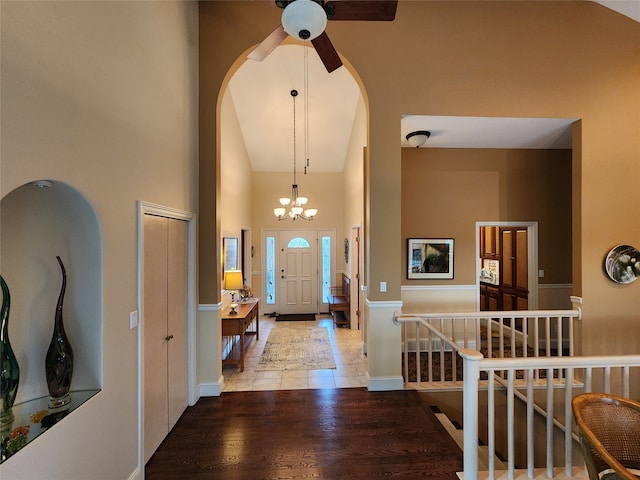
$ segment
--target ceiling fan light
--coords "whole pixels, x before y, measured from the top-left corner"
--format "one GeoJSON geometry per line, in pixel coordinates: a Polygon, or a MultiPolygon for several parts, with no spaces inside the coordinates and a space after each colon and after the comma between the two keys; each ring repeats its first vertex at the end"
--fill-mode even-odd
{"type": "Polygon", "coordinates": [[[282,13],[281,22],[284,29],[288,34],[297,39],[306,40],[313,40],[325,31],[327,21],[327,17],[323,8],[317,2],[310,0],[296,0],[289,4],[282,13]]]}
{"type": "Polygon", "coordinates": [[[430,136],[432,134],[428,131],[415,131],[406,135],[406,139],[411,146],[418,148],[424,145],[430,136]]]}

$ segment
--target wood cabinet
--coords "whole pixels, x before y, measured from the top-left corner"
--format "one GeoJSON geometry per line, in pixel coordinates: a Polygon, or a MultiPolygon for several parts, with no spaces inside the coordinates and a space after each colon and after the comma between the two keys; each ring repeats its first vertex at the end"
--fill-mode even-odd
{"type": "Polygon", "coordinates": [[[494,226],[481,226],[479,231],[480,249],[479,255],[483,260],[483,265],[487,264],[486,260],[495,260],[499,262],[498,274],[499,283],[484,281],[480,281],[480,309],[489,311],[524,310],[528,309],[528,230],[526,226],[519,227],[515,226],[502,227],[494,226]]]}
{"type": "Polygon", "coordinates": [[[501,252],[500,273],[500,286],[502,310],[526,310],[528,307],[528,237],[527,227],[501,227],[499,230],[501,252]]]}
{"type": "Polygon", "coordinates": [[[480,311],[497,311],[502,310],[502,306],[501,293],[499,288],[485,283],[480,283],[480,311]]]}
{"type": "Polygon", "coordinates": [[[144,306],[142,322],[144,343],[144,459],[146,463],[175,424],[188,405],[187,304],[187,241],[188,225],[186,221],[145,214],[143,218],[144,250],[144,306]]]}
{"type": "Polygon", "coordinates": [[[480,229],[480,258],[500,260],[500,240],[499,231],[497,226],[482,226],[480,229]]]}

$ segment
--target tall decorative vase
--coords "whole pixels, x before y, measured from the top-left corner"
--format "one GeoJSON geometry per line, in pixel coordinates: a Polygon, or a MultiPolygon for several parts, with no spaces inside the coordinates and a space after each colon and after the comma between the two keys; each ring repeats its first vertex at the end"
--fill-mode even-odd
{"type": "Polygon", "coordinates": [[[55,314],[55,319],[53,335],[46,355],[45,364],[46,379],[50,396],[49,408],[55,408],[61,407],[70,403],[70,397],[69,393],[73,370],[73,351],[65,332],[63,321],[63,303],[66,286],[66,271],[61,258],[56,256],[62,272],[62,285],[57,304],[55,314]]]}
{"type": "Polygon", "coordinates": [[[0,330],[0,431],[10,427],[14,419],[12,408],[16,397],[19,381],[19,366],[10,343],[8,333],[8,326],[10,306],[10,295],[8,287],[2,276],[0,274],[0,281],[3,297],[0,321],[1,319],[0,330]]]}

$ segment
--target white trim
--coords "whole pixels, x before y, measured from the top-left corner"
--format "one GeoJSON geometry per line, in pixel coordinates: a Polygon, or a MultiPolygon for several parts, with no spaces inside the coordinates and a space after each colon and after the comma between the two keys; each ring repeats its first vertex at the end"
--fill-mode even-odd
{"type": "Polygon", "coordinates": [[[372,301],[367,298],[365,301],[367,306],[371,309],[377,309],[388,308],[396,310],[401,310],[403,305],[403,301],[372,301]]]}
{"type": "Polygon", "coordinates": [[[218,382],[210,383],[203,383],[199,384],[198,389],[200,397],[215,397],[220,396],[224,388],[224,376],[220,376],[218,382]]]}
{"type": "Polygon", "coordinates": [[[195,345],[196,305],[197,301],[196,288],[196,214],[186,211],[138,200],[137,205],[137,231],[138,235],[137,250],[137,267],[138,271],[137,296],[139,324],[137,328],[138,358],[138,458],[138,464],[137,468],[143,475],[144,467],[144,312],[144,232],[143,221],[144,215],[153,215],[173,219],[182,220],[188,222],[187,255],[187,345],[188,357],[187,362],[188,374],[188,401],[190,406],[194,405],[198,398],[195,389],[196,349],[195,345]]]}
{"type": "Polygon", "coordinates": [[[143,477],[141,469],[137,467],[128,478],[128,480],[143,480],[143,477]]]}
{"type": "Polygon", "coordinates": [[[404,380],[402,376],[378,377],[370,377],[367,371],[366,377],[367,379],[367,385],[368,391],[381,391],[404,390],[404,380]]]}
{"type": "Polygon", "coordinates": [[[474,291],[479,287],[476,285],[401,285],[401,291],[441,291],[445,290],[450,291],[465,291],[469,290],[474,291]]]}
{"type": "Polygon", "coordinates": [[[198,304],[198,311],[204,311],[202,312],[208,311],[217,312],[221,310],[222,308],[222,302],[220,302],[216,304],[198,304]]]}

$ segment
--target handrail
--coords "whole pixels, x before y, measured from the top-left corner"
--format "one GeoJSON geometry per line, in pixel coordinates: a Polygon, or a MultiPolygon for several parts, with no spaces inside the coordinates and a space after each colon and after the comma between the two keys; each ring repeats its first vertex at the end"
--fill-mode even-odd
{"type": "MultiPolygon", "coordinates": [[[[393,317],[394,324],[402,326],[405,382],[409,382],[409,352],[415,352],[415,380],[418,385],[424,382],[421,370],[421,353],[426,353],[429,365],[433,365],[432,361],[435,355],[439,355],[440,365],[440,386],[448,388],[456,388],[460,374],[455,355],[449,358],[447,352],[455,352],[462,348],[469,348],[484,352],[487,357],[526,357],[574,355],[574,322],[581,319],[580,307],[569,310],[492,311],[421,313],[404,313],[396,311],[393,317]],[[445,362],[451,363],[451,369],[445,372],[445,362]],[[450,378],[453,383],[448,383],[444,377],[450,378]],[[411,324],[415,325],[415,329],[408,328],[411,324]]],[[[434,371],[430,367],[426,376],[428,385],[434,385],[434,371]]],[[[536,372],[536,380],[540,376],[536,372]]]]}
{"type": "Polygon", "coordinates": [[[573,452],[575,436],[572,427],[571,399],[574,392],[600,390],[611,393],[618,390],[622,396],[629,397],[629,377],[640,378],[640,355],[577,357],[574,351],[575,322],[581,320],[580,302],[573,300],[574,310],[498,311],[394,314],[393,321],[403,329],[404,380],[409,387],[409,351],[414,355],[417,387],[422,388],[420,353],[428,355],[428,388],[462,389],[464,398],[463,418],[464,434],[464,479],[478,479],[479,415],[487,415],[482,423],[488,450],[488,479],[496,479],[496,449],[504,455],[509,480],[515,479],[516,463],[526,466],[526,475],[531,479],[541,474],[549,478],[554,476],[554,455],[561,455],[553,449],[555,435],[563,435],[565,475],[573,476],[573,452]],[[434,381],[432,361],[440,356],[440,386],[434,381]],[[544,419],[546,436],[534,426],[536,413],[544,419]],[[534,465],[534,452],[539,462],[543,462],[542,453],[546,456],[544,473],[534,465]],[[445,382],[444,355],[452,369],[447,374],[454,382],[445,382]],[[463,383],[458,383],[456,359],[462,362],[463,383]],[[516,416],[516,403],[527,405],[521,419],[516,416]],[[487,389],[487,396],[480,406],[479,391],[487,389]],[[504,428],[505,438],[495,435],[504,428]],[[504,396],[504,402],[499,400],[497,392],[504,396]],[[526,445],[526,451],[519,447],[526,445]]]}
{"type": "MultiPolygon", "coordinates": [[[[546,370],[547,374],[546,447],[546,476],[552,479],[554,475],[553,452],[553,430],[560,422],[554,417],[553,376],[554,369],[564,369],[566,373],[564,385],[564,422],[565,440],[565,473],[570,478],[573,473],[572,442],[574,437],[571,427],[571,399],[573,395],[573,381],[576,369],[584,369],[585,373],[584,392],[592,391],[594,371],[599,371],[602,391],[610,391],[613,387],[611,369],[615,368],[621,371],[620,385],[619,389],[628,396],[630,369],[637,368],[640,372],[640,355],[567,357],[507,358],[484,358],[478,351],[463,349],[458,353],[462,357],[465,376],[464,389],[464,410],[463,414],[464,430],[464,479],[478,479],[478,397],[480,372],[487,372],[490,379],[495,379],[494,371],[507,371],[507,412],[511,421],[508,424],[508,476],[513,479],[515,468],[513,456],[514,452],[513,399],[519,396],[514,385],[515,371],[525,371],[527,380],[527,394],[524,399],[527,406],[527,467],[529,479],[534,475],[532,411],[534,403],[531,398],[532,372],[536,370],[546,370]]],[[[489,388],[490,393],[487,408],[489,415],[488,431],[490,448],[489,453],[490,459],[495,455],[493,435],[495,435],[492,415],[495,407],[492,398],[493,389],[491,384],[489,388]]],[[[490,466],[489,479],[495,478],[495,470],[490,466]]],[[[503,378],[497,377],[498,383],[504,386],[503,378]]]]}

